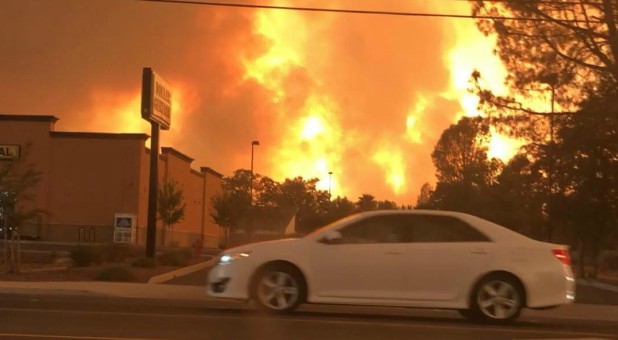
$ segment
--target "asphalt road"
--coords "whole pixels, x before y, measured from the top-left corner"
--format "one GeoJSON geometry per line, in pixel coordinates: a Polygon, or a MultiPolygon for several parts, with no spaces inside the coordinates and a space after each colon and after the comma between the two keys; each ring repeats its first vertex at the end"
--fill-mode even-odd
{"type": "Polygon", "coordinates": [[[129,339],[204,340],[233,340],[346,339],[362,340],[369,339],[475,339],[618,339],[618,322],[578,319],[523,317],[522,321],[510,326],[491,326],[470,324],[455,313],[447,311],[424,311],[404,309],[363,308],[340,306],[305,306],[301,312],[288,316],[270,316],[262,315],[237,303],[218,301],[204,303],[187,301],[126,299],[109,297],[0,295],[0,339],[61,339],[96,340],[106,339],[121,340],[129,339]]]}
{"type": "MultiPolygon", "coordinates": [[[[576,290],[576,303],[608,305],[618,305],[618,293],[613,292],[589,286],[577,285],[576,290]]],[[[178,277],[164,283],[168,284],[189,285],[204,286],[206,285],[206,281],[208,268],[180,277],[178,277]]]]}

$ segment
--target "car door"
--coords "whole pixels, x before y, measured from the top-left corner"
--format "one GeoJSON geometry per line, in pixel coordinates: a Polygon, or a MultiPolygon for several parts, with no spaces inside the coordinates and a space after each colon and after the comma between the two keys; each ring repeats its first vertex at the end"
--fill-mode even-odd
{"type": "Polygon", "coordinates": [[[449,216],[423,215],[410,216],[407,235],[405,267],[408,268],[406,280],[406,295],[409,300],[424,301],[450,301],[458,299],[466,295],[474,281],[481,273],[485,273],[491,260],[495,245],[488,237],[470,225],[455,217],[449,216]]]}
{"type": "Polygon", "coordinates": [[[315,278],[314,291],[316,295],[329,298],[381,299],[394,299],[401,298],[404,288],[405,277],[401,271],[401,267],[403,263],[403,248],[396,227],[392,225],[393,219],[389,216],[372,216],[348,225],[338,230],[342,237],[339,241],[330,243],[317,241],[311,259],[313,273],[315,278]]]}

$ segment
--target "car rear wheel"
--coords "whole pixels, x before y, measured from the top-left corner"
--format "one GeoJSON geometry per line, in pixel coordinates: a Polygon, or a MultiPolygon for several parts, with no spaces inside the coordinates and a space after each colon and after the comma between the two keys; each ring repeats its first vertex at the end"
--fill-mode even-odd
{"type": "Polygon", "coordinates": [[[520,314],[524,304],[524,294],[520,284],[516,279],[508,275],[498,274],[486,277],[477,284],[471,303],[471,310],[461,314],[471,319],[484,322],[497,323],[505,323],[516,319],[520,314]]]}
{"type": "Polygon", "coordinates": [[[305,297],[306,291],[303,276],[293,266],[279,265],[273,265],[265,268],[258,273],[255,282],[253,295],[257,303],[258,308],[263,311],[273,313],[284,313],[293,311],[302,303],[305,297]]]}

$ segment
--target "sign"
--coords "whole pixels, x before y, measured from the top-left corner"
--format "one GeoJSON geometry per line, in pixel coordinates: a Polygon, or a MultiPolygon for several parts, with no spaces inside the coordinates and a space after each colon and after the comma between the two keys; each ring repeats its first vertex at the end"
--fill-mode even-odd
{"type": "Polygon", "coordinates": [[[15,160],[19,159],[20,155],[20,146],[18,145],[0,145],[0,160],[15,160]]]}
{"type": "Polygon", "coordinates": [[[114,243],[135,243],[136,236],[137,232],[137,216],[134,214],[116,213],[114,217],[114,234],[113,239],[114,243]]]}
{"type": "Polygon", "coordinates": [[[171,120],[171,110],[172,106],[171,91],[171,86],[151,68],[143,68],[142,91],[142,118],[151,122],[158,123],[163,130],[167,130],[170,128],[171,120]]]}

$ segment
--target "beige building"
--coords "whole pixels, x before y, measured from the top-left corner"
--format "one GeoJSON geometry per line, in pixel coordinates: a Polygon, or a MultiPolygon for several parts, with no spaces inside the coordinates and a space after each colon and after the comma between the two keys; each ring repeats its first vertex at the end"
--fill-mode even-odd
{"type": "MultiPolygon", "coordinates": [[[[21,234],[45,241],[76,242],[114,242],[115,214],[126,214],[134,217],[133,242],[145,246],[148,203],[148,191],[150,150],[144,146],[149,136],[141,133],[92,133],[55,131],[54,126],[58,119],[52,116],[16,115],[0,115],[0,150],[19,151],[22,161],[32,163],[41,174],[41,179],[34,191],[32,206],[45,211],[39,220],[22,226],[21,234]]],[[[207,167],[202,167],[198,170],[191,168],[193,159],[170,147],[163,147],[159,156],[159,183],[175,180],[183,191],[185,207],[185,218],[163,237],[162,223],[158,222],[157,245],[165,238],[168,244],[172,243],[187,246],[202,238],[206,247],[216,247],[220,244],[221,230],[211,219],[212,199],[222,191],[222,175],[207,167]]],[[[10,156],[4,157],[4,161],[9,160],[10,156]]]]}

